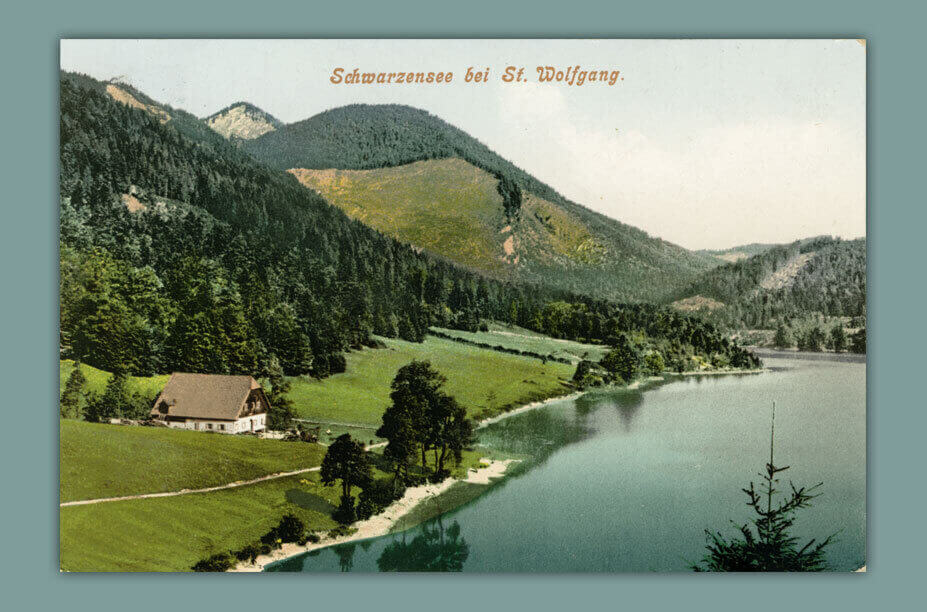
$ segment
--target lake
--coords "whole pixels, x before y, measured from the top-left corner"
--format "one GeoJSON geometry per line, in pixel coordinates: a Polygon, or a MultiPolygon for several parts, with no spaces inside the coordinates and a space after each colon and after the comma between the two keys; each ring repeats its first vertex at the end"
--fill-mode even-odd
{"type": "Polygon", "coordinates": [[[837,534],[826,555],[832,570],[849,571],[866,564],[866,363],[852,356],[802,355],[764,351],[761,355],[769,372],[748,375],[677,377],[642,391],[616,390],[589,393],[577,399],[559,401],[490,425],[479,432],[480,444],[497,452],[516,454],[525,458],[509,477],[469,503],[400,533],[323,549],[286,559],[267,567],[268,571],[417,571],[440,570],[475,572],[682,572],[705,555],[705,528],[735,536],[733,521],[741,525],[750,517],[742,488],[757,481],[769,455],[771,406],[776,403],[775,465],[792,467],[783,473],[780,488],[824,482],[811,508],[798,511],[794,531],[803,540],[837,534]]]}

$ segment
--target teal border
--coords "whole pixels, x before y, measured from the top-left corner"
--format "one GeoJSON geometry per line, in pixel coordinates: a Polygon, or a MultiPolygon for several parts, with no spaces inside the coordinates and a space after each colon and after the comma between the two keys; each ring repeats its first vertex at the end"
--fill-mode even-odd
{"type": "Polygon", "coordinates": [[[436,2],[325,3],[228,0],[210,3],[164,0],[136,5],[123,1],[18,4],[5,6],[1,42],[5,84],[0,116],[3,219],[0,223],[0,258],[4,290],[0,370],[4,375],[4,411],[8,422],[1,441],[3,476],[2,601],[11,609],[246,609],[284,608],[397,610],[638,608],[643,609],[854,609],[915,606],[924,563],[922,441],[925,431],[924,400],[912,392],[921,368],[917,351],[923,343],[924,272],[921,234],[927,226],[923,196],[925,87],[922,66],[925,5],[901,2],[837,2],[657,1],[628,4],[583,1],[514,3],[477,0],[446,5],[436,2]],[[60,37],[596,37],[867,38],[869,43],[869,432],[869,574],[821,576],[415,576],[233,576],[63,575],[57,572],[57,385],[57,210],[57,42],[60,37]]]}

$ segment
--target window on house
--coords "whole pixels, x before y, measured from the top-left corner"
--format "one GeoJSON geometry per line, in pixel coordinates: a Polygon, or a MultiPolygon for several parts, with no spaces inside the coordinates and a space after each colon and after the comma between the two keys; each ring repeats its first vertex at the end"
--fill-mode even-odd
{"type": "Polygon", "coordinates": [[[219,427],[220,430],[225,430],[226,428],[224,424],[220,424],[219,427]]]}
{"type": "Polygon", "coordinates": [[[213,430],[213,425],[212,423],[208,423],[207,426],[207,428],[211,430],[212,428],[213,430]]]}

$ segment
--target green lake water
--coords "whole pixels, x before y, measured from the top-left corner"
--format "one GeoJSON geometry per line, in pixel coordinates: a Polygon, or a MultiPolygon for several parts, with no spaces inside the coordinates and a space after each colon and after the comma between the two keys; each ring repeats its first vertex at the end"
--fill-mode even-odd
{"type": "Polygon", "coordinates": [[[490,449],[527,456],[512,475],[469,503],[400,533],[323,549],[293,557],[267,567],[268,571],[325,571],[606,572],[681,572],[704,555],[705,528],[735,535],[734,526],[749,519],[742,488],[756,480],[769,456],[770,407],[776,402],[776,465],[789,467],[779,484],[811,485],[824,482],[812,508],[798,512],[794,533],[803,539],[838,534],[828,549],[827,560],[835,571],[855,570],[866,562],[866,364],[847,355],[842,358],[769,352],[762,355],[769,373],[733,376],[680,377],[646,390],[591,393],[511,417],[480,430],[480,443],[490,449]]]}

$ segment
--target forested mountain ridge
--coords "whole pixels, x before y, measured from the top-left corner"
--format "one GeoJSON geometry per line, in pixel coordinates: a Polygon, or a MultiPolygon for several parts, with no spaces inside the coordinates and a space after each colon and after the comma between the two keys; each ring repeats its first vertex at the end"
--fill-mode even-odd
{"type": "Polygon", "coordinates": [[[790,244],[770,247],[753,256],[720,266],[706,273],[675,297],[675,304],[689,310],[697,310],[690,305],[703,304],[710,319],[725,326],[770,329],[794,319],[815,315],[826,317],[864,317],[866,313],[866,239],[843,240],[824,236],[800,240],[790,244]]]}
{"type": "Polygon", "coordinates": [[[430,325],[475,329],[481,319],[496,319],[562,338],[581,338],[601,342],[625,333],[658,342],[669,362],[686,369],[699,360],[748,367],[757,361],[706,323],[661,307],[640,304],[622,305],[532,284],[504,282],[483,276],[390,238],[349,217],[300,184],[292,175],[263,165],[190,114],[156,103],[134,89],[131,93],[141,106],[112,97],[104,83],[79,74],[60,74],[60,118],[61,354],[110,371],[140,374],[178,371],[261,374],[279,367],[286,373],[322,377],[345,369],[344,351],[374,342],[374,335],[421,341],[430,325]]]}
{"type": "Polygon", "coordinates": [[[757,255],[779,245],[766,243],[752,243],[744,245],[738,246],[727,249],[719,249],[715,250],[709,249],[703,249],[696,252],[714,257],[724,262],[731,263],[757,255]]]}
{"type": "Polygon", "coordinates": [[[352,105],[333,109],[243,143],[244,149],[260,160],[282,170],[290,170],[330,202],[388,234],[504,280],[530,281],[611,300],[655,301],[684,287],[702,272],[719,263],[715,257],[694,253],[575,204],[459,129],[422,110],[400,105],[352,105]],[[450,226],[460,228],[460,235],[446,235],[450,226]],[[336,186],[331,183],[332,170],[339,170],[336,186]],[[480,192],[473,197],[460,195],[462,191],[480,192]]]}

